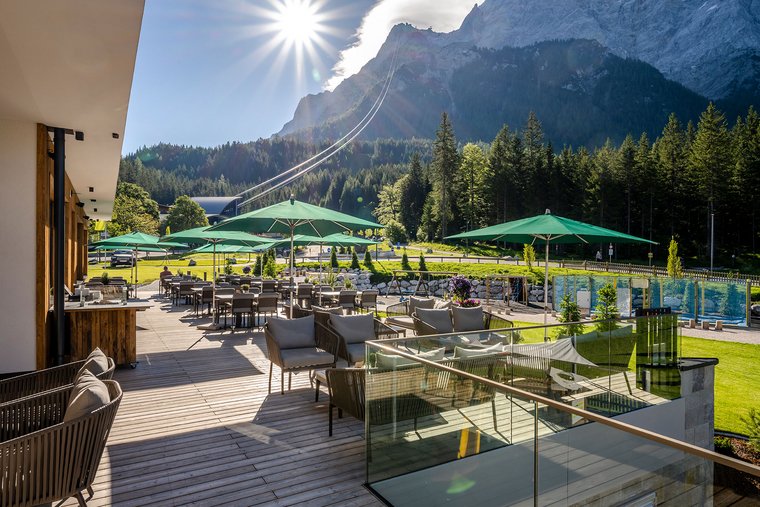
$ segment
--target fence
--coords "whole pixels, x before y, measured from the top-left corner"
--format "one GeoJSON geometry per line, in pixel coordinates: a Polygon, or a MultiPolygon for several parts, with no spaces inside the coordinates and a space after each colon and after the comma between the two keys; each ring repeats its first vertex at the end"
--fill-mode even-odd
{"type": "Polygon", "coordinates": [[[721,281],[680,278],[642,277],[591,275],[561,275],[554,277],[553,286],[554,301],[560,301],[567,293],[585,311],[591,314],[598,303],[598,289],[611,282],[617,291],[618,308],[622,316],[632,316],[637,308],[666,307],[679,314],[680,319],[694,319],[698,321],[722,321],[726,324],[748,327],[750,319],[748,312],[750,308],[750,282],[743,280],[726,279],[721,281]]]}

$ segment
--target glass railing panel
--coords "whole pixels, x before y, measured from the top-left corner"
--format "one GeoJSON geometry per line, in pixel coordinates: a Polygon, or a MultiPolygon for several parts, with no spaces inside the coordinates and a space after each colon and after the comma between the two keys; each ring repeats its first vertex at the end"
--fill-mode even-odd
{"type": "MultiPolygon", "coordinates": [[[[523,460],[534,455],[535,408],[533,402],[522,397],[498,392],[493,386],[447,369],[440,369],[426,365],[399,362],[390,351],[373,349],[374,365],[367,365],[366,383],[367,482],[375,492],[391,504],[445,505],[496,505],[503,494],[504,467],[500,464],[504,460],[523,460]],[[388,369],[385,362],[389,356],[397,363],[388,369]]],[[[466,364],[459,360],[458,366],[475,375],[492,375],[494,369],[501,367],[494,358],[474,358],[466,364]]],[[[510,476],[526,490],[520,493],[527,499],[533,499],[532,468],[510,471],[510,476]]],[[[453,360],[441,359],[438,363],[448,368],[453,360]]]]}

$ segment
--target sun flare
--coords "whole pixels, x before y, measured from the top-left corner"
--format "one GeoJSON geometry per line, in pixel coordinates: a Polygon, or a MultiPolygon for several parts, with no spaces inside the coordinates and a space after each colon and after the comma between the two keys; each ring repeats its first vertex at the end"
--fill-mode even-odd
{"type": "Polygon", "coordinates": [[[296,46],[311,46],[320,28],[320,21],[316,6],[309,0],[285,0],[281,3],[277,4],[276,28],[284,40],[289,43],[296,46]]]}

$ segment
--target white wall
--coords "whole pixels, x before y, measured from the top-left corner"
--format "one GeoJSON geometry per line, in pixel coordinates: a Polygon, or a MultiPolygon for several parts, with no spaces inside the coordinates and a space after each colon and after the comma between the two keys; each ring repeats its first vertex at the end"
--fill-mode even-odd
{"type": "Polygon", "coordinates": [[[34,370],[36,366],[35,310],[36,202],[36,123],[12,121],[0,119],[0,374],[19,371],[34,370]]]}

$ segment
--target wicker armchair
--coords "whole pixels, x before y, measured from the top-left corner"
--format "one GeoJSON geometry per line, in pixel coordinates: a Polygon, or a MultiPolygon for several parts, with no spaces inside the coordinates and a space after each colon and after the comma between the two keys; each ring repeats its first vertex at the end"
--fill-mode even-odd
{"type": "Polygon", "coordinates": [[[87,504],[81,492],[87,489],[90,499],[94,493],[92,487],[109,433],[122,397],[122,390],[116,381],[104,380],[110,394],[110,402],[85,416],[64,423],[63,420],[72,390],[67,386],[25,398],[0,406],[0,506],[29,506],[63,500],[75,495],[81,507],[87,504]]]}
{"type": "Polygon", "coordinates": [[[271,394],[271,389],[273,365],[277,365],[281,371],[281,394],[284,394],[284,373],[289,372],[288,390],[291,390],[292,372],[309,371],[320,368],[334,367],[339,340],[337,336],[326,327],[314,321],[313,315],[298,319],[286,319],[276,318],[268,319],[264,326],[268,357],[270,361],[268,393],[271,394]]]}
{"type": "MultiPolygon", "coordinates": [[[[74,362],[0,380],[0,405],[20,398],[37,394],[49,390],[72,385],[77,374],[87,361],[82,360],[74,362]]],[[[109,357],[108,362],[109,368],[96,376],[102,380],[111,379],[115,368],[114,360],[109,357]]]]}
{"type": "MultiPolygon", "coordinates": [[[[472,332],[480,330],[487,330],[506,329],[514,327],[514,323],[510,320],[487,311],[483,310],[483,321],[482,326],[479,330],[463,331],[461,332],[472,332]]],[[[451,328],[440,328],[422,319],[415,313],[412,317],[414,323],[415,335],[422,336],[447,333],[454,332],[453,322],[451,328]]]]}

